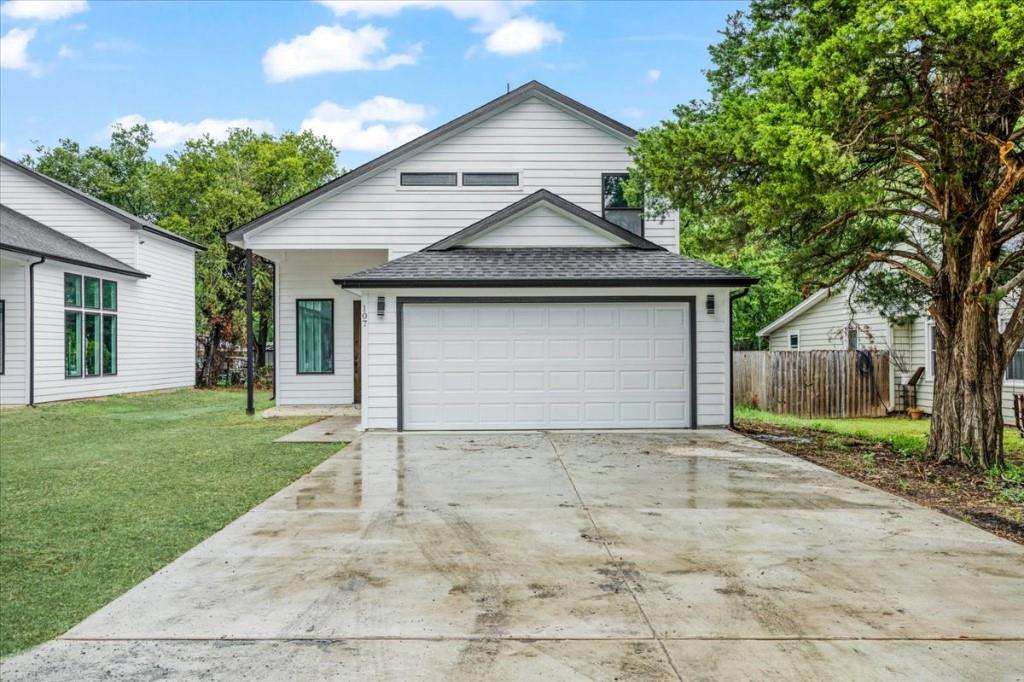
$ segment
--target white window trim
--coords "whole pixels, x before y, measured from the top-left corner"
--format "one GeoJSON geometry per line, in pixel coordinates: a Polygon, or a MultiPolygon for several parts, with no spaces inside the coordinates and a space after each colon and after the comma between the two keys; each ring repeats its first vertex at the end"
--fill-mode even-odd
{"type": "Polygon", "coordinates": [[[520,194],[524,193],[527,182],[525,170],[519,167],[504,167],[499,170],[487,170],[470,167],[466,169],[461,168],[455,169],[433,169],[429,170],[409,169],[396,169],[393,180],[395,191],[409,193],[477,193],[484,192],[497,193],[520,194]],[[462,179],[463,172],[474,173],[516,173],[519,177],[519,186],[463,186],[462,179]],[[401,184],[401,177],[403,173],[456,173],[456,185],[431,185],[411,186],[401,184]]]}
{"type": "Polygon", "coordinates": [[[786,350],[801,350],[801,331],[798,329],[792,330],[787,330],[786,336],[787,342],[786,350]],[[795,335],[797,338],[797,344],[795,348],[791,344],[791,337],[795,335]]]}
{"type": "MultiPolygon", "coordinates": [[[[1024,386],[1024,379],[1015,379],[1009,377],[1009,367],[1003,374],[1004,383],[1015,387],[1024,386]]],[[[1009,322],[1009,318],[1002,318],[1000,321],[1000,332],[1004,331],[1009,322]]],[[[1014,352],[1021,352],[1019,350],[1014,352]]]]}
{"type": "Polygon", "coordinates": [[[933,321],[927,320],[925,324],[925,359],[925,379],[933,382],[935,374],[935,369],[933,359],[933,339],[932,335],[935,326],[933,321]]]}

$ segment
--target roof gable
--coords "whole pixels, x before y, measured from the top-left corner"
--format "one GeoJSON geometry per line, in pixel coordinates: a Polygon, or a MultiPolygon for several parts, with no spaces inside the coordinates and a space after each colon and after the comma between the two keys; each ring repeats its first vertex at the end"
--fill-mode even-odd
{"type": "Polygon", "coordinates": [[[202,251],[207,250],[204,246],[121,209],[75,188],[5,157],[0,156],[0,162],[12,169],[20,172],[48,186],[64,193],[126,224],[131,228],[137,228],[166,238],[183,245],[202,251]]]}
{"type": "MultiPolygon", "coordinates": [[[[561,246],[566,247],[595,246],[629,246],[643,250],[664,250],[662,247],[640,237],[586,210],[547,190],[542,189],[427,247],[424,251],[442,251],[462,247],[483,246],[511,246],[511,244],[498,244],[487,237],[517,225],[525,218],[539,209],[548,209],[565,223],[573,224],[578,230],[586,230],[586,233],[576,232],[575,241],[565,239],[561,246]]],[[[553,246],[552,244],[532,243],[526,242],[516,245],[521,247],[540,246],[553,246]]]]}
{"type": "Polygon", "coordinates": [[[406,143],[263,215],[228,234],[228,241],[239,246],[246,234],[263,227],[304,206],[347,188],[392,166],[508,109],[532,98],[540,99],[628,143],[635,138],[637,131],[537,81],[529,82],[411,141],[406,143]]]}

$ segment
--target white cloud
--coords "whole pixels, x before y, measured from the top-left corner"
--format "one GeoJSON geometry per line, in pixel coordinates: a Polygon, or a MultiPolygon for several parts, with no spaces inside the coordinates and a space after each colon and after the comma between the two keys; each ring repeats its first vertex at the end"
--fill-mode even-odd
{"type": "Polygon", "coordinates": [[[209,118],[196,122],[181,122],[161,120],[149,120],[137,113],[117,118],[111,125],[111,129],[119,125],[126,128],[139,124],[147,124],[154,135],[154,148],[165,148],[177,146],[190,139],[208,135],[215,139],[225,139],[229,131],[236,128],[249,128],[258,133],[273,133],[274,127],[270,121],[243,118],[231,119],[215,119],[209,118]]]}
{"type": "Polygon", "coordinates": [[[646,75],[646,79],[648,83],[653,83],[659,80],[662,74],[659,69],[649,69],[646,75]]]}
{"type": "Polygon", "coordinates": [[[88,10],[88,4],[86,0],[9,0],[0,6],[0,14],[11,19],[49,21],[61,19],[88,10]]]}
{"type": "Polygon", "coordinates": [[[77,58],[80,54],[78,51],[72,48],[65,44],[62,44],[57,53],[58,57],[66,59],[72,59],[77,58]]]}
{"type": "Polygon", "coordinates": [[[502,25],[487,37],[485,44],[487,50],[494,53],[504,55],[517,55],[535,51],[540,49],[547,43],[554,42],[561,43],[565,35],[552,24],[525,17],[510,20],[502,25]]]}
{"type": "Polygon", "coordinates": [[[36,28],[25,29],[19,28],[13,28],[0,38],[0,68],[26,71],[34,75],[39,74],[40,67],[29,60],[27,49],[29,44],[35,36],[36,28]]]}
{"type": "Polygon", "coordinates": [[[326,137],[341,151],[382,152],[398,146],[425,133],[427,129],[419,124],[429,113],[425,106],[385,96],[377,96],[352,106],[343,106],[330,101],[325,101],[314,108],[302,122],[301,128],[326,137]]]}
{"type": "Polygon", "coordinates": [[[316,27],[310,34],[297,36],[288,42],[277,43],[266,52],[263,58],[263,69],[269,81],[278,82],[319,73],[364,70],[388,70],[397,66],[415,64],[422,48],[420,44],[413,45],[406,53],[387,53],[387,31],[370,25],[365,26],[353,31],[337,25],[316,27]]]}
{"type": "Polygon", "coordinates": [[[492,0],[317,0],[318,3],[328,8],[338,17],[351,14],[362,19],[381,16],[394,16],[406,9],[441,9],[447,11],[456,18],[476,21],[474,30],[487,32],[510,20],[520,9],[533,3],[529,0],[512,1],[492,0]]]}

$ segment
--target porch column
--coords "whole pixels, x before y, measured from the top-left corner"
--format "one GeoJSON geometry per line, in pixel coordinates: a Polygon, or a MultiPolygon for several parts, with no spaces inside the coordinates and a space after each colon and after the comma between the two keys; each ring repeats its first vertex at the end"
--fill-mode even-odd
{"type": "Polygon", "coordinates": [[[254,415],[254,336],[253,313],[253,275],[252,271],[253,261],[252,249],[246,249],[245,254],[246,259],[245,268],[246,321],[246,379],[247,399],[246,414],[254,415]]]}

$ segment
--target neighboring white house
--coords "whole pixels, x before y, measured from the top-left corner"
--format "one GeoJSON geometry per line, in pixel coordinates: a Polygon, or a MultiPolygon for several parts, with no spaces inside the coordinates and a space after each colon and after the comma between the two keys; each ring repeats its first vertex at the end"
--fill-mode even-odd
{"type": "Polygon", "coordinates": [[[362,428],[449,429],[688,427],[727,425],[730,417],[730,291],[753,284],[752,278],[678,255],[677,216],[653,219],[626,205],[619,186],[628,168],[635,131],[539,83],[530,82],[366,164],[231,233],[229,241],[276,263],[276,400],[281,405],[362,403],[362,428]]]}
{"type": "MultiPolygon", "coordinates": [[[[852,292],[850,284],[832,289],[820,289],[757,333],[768,338],[770,351],[800,351],[846,349],[867,349],[888,351],[890,355],[891,379],[890,395],[899,400],[903,386],[920,367],[925,369],[916,389],[917,406],[929,413],[932,407],[934,370],[934,325],[924,311],[908,322],[897,324],[891,323],[877,311],[859,302],[852,292]]],[[[1024,346],[1017,351],[1004,379],[1002,395],[1002,411],[1005,421],[1013,418],[1013,394],[1024,393],[1024,346]]]]}
{"type": "Polygon", "coordinates": [[[0,156],[0,405],[9,406],[195,385],[195,308],[194,255],[202,246],[0,156]]]}

